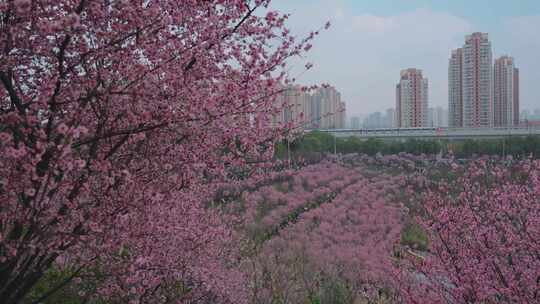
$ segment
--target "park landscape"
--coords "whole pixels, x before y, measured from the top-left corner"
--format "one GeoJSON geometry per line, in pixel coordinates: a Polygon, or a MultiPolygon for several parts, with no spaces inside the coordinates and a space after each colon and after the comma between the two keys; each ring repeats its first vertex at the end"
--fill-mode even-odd
{"type": "Polygon", "coordinates": [[[452,147],[439,151],[437,143],[412,142],[391,144],[334,139],[334,153],[320,149],[321,135],[300,133],[301,124],[272,125],[273,116],[282,109],[275,102],[284,85],[295,81],[287,72],[288,59],[305,54],[330,23],[302,38],[296,37],[285,27],[289,15],[268,10],[269,1],[156,1],[14,0],[0,3],[2,54],[0,58],[0,303],[281,303],[536,303],[540,301],[540,163],[534,137],[511,156],[482,151],[456,157],[452,147]]]}

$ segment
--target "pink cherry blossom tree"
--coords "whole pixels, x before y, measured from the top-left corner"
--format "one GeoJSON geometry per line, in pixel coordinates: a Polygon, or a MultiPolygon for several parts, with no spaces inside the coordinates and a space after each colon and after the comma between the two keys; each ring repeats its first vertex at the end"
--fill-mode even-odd
{"type": "Polygon", "coordinates": [[[210,200],[214,184],[224,182],[235,172],[253,172],[258,164],[272,156],[274,141],[281,131],[271,126],[275,96],[288,80],[284,69],[286,60],[307,50],[316,32],[299,41],[284,27],[288,16],[268,10],[269,0],[180,1],[164,0],[105,1],[73,0],[8,0],[0,3],[0,286],[2,303],[16,303],[24,298],[49,267],[81,266],[82,271],[97,269],[103,274],[98,291],[101,296],[130,301],[149,302],[175,294],[184,302],[241,302],[240,275],[227,275],[233,271],[231,242],[234,237],[217,215],[205,209],[203,203],[210,200]]]}
{"type": "Polygon", "coordinates": [[[529,160],[507,164],[502,164],[491,159],[479,159],[463,166],[453,163],[451,167],[451,179],[424,188],[426,192],[424,202],[423,215],[418,219],[428,234],[430,242],[429,252],[424,256],[413,256],[403,261],[400,285],[404,301],[410,303],[534,303],[540,302],[540,254],[540,162],[529,160]]]}

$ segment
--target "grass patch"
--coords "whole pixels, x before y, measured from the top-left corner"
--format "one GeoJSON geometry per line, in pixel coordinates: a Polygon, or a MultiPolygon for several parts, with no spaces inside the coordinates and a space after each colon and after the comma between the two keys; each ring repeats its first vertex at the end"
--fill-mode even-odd
{"type": "Polygon", "coordinates": [[[429,243],[427,234],[419,224],[413,222],[409,222],[411,223],[407,223],[403,229],[401,236],[401,244],[407,246],[411,247],[411,248],[423,251],[427,251],[429,243]]]}

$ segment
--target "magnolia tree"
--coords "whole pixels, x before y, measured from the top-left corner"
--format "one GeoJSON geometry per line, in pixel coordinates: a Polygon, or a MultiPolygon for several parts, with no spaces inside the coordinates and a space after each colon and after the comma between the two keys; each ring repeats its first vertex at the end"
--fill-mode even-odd
{"type": "Polygon", "coordinates": [[[463,167],[453,163],[449,181],[442,182],[426,190],[423,213],[419,220],[430,237],[430,249],[424,258],[417,256],[403,263],[401,289],[406,303],[504,303],[539,303],[540,296],[540,162],[527,160],[509,165],[494,164],[489,160],[479,160],[463,167]]]}
{"type": "Polygon", "coordinates": [[[70,276],[58,286],[43,294],[44,298],[81,273],[90,276],[92,271],[99,274],[95,291],[104,297],[124,302],[177,300],[191,302],[242,301],[241,275],[235,275],[231,241],[234,237],[217,217],[202,206],[213,185],[229,177],[229,168],[248,170],[273,154],[272,143],[280,132],[271,126],[275,95],[286,81],[285,60],[308,50],[315,33],[297,41],[284,26],[287,16],[268,10],[269,0],[179,1],[167,0],[101,1],[79,0],[8,0],[0,3],[0,219],[0,297],[3,303],[15,303],[24,298],[50,267],[73,267],[70,276]]]}

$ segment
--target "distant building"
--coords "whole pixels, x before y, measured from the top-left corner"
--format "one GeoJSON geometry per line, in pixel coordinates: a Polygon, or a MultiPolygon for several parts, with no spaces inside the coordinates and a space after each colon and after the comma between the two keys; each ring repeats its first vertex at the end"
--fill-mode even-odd
{"type": "Polygon", "coordinates": [[[428,127],[448,127],[448,115],[449,115],[447,110],[441,107],[437,107],[435,108],[429,108],[428,111],[428,127]]]}
{"type": "Polygon", "coordinates": [[[540,109],[535,109],[531,114],[531,111],[527,109],[523,110],[522,110],[520,114],[520,121],[540,121],[540,109]]]}
{"type": "Polygon", "coordinates": [[[337,113],[336,128],[342,129],[346,127],[346,103],[344,102],[339,102],[338,112],[337,113]]]}
{"type": "Polygon", "coordinates": [[[393,109],[388,109],[384,112],[374,112],[369,114],[364,120],[362,126],[364,128],[372,129],[381,128],[394,128],[395,110],[393,109]]]}
{"type": "Polygon", "coordinates": [[[289,123],[293,123],[297,125],[304,125],[310,123],[306,120],[311,116],[311,98],[310,94],[302,90],[300,86],[288,86],[283,88],[283,92],[277,97],[277,106],[280,110],[273,118],[273,124],[276,125],[289,123]]]}
{"type": "Polygon", "coordinates": [[[323,87],[316,90],[312,96],[311,102],[313,111],[311,117],[313,122],[311,126],[312,128],[325,129],[329,129],[344,128],[345,124],[346,109],[345,103],[341,101],[341,94],[333,87],[323,87]]]}
{"type": "Polygon", "coordinates": [[[400,74],[400,81],[396,87],[396,127],[400,128],[413,127],[427,127],[428,120],[428,80],[423,78],[422,71],[418,69],[411,68],[411,69],[402,70],[400,74]]]}
{"type": "Polygon", "coordinates": [[[519,125],[521,127],[531,128],[532,127],[540,127],[540,120],[534,120],[524,119],[526,120],[522,120],[519,125]]]}
{"type": "Polygon", "coordinates": [[[346,103],[341,101],[341,95],[334,87],[322,88],[318,89],[312,94],[308,93],[299,86],[287,86],[277,99],[277,104],[278,112],[273,118],[273,125],[279,125],[289,123],[306,128],[325,129],[344,128],[346,116],[346,103]]]}
{"type": "Polygon", "coordinates": [[[494,127],[500,127],[515,126],[519,125],[519,71],[515,67],[513,58],[508,56],[503,56],[495,60],[494,71],[494,102],[493,106],[494,114],[494,127]]]}
{"type": "Polygon", "coordinates": [[[383,128],[384,124],[384,118],[382,113],[380,112],[376,112],[369,114],[367,118],[364,121],[364,128],[372,129],[379,128],[383,128]]]}
{"type": "Polygon", "coordinates": [[[442,107],[437,107],[438,119],[439,119],[438,122],[440,127],[447,127],[449,126],[448,115],[448,110],[442,107]]]}
{"type": "Polygon", "coordinates": [[[520,114],[520,120],[525,120],[530,118],[531,114],[530,110],[522,110],[520,114]]]}
{"type": "Polygon", "coordinates": [[[350,128],[353,129],[360,129],[362,126],[361,118],[358,116],[352,116],[350,120],[350,128]]]}
{"type": "Polygon", "coordinates": [[[463,127],[463,84],[462,86],[463,78],[463,48],[459,48],[453,51],[449,60],[448,77],[448,125],[451,127],[463,127]]]}
{"type": "Polygon", "coordinates": [[[487,33],[478,33],[478,32],[467,36],[463,50],[463,127],[490,127],[493,125],[492,92],[493,63],[492,58],[492,48],[487,33]]]}
{"type": "Polygon", "coordinates": [[[395,126],[396,116],[396,112],[394,108],[390,108],[386,110],[386,123],[385,123],[388,128],[394,128],[395,126]]]}

